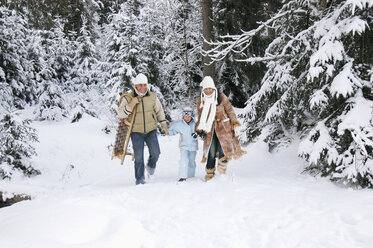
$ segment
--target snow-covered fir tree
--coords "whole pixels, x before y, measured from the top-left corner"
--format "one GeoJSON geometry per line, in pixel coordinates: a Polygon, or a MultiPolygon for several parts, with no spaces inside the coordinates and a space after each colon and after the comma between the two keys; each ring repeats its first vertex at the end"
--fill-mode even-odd
{"type": "Polygon", "coordinates": [[[11,112],[6,112],[6,114],[1,113],[0,120],[0,179],[11,179],[12,177],[25,175],[26,176],[31,176],[41,174],[38,170],[33,167],[31,158],[36,154],[35,150],[30,144],[37,141],[37,137],[36,130],[29,126],[31,120],[22,120],[15,114],[11,112]]]}
{"type": "Polygon", "coordinates": [[[83,17],[83,24],[79,32],[81,32],[75,42],[76,44],[76,50],[73,59],[74,63],[71,69],[70,78],[70,87],[65,89],[65,94],[67,97],[68,104],[71,109],[69,115],[73,122],[78,121],[84,113],[97,117],[97,110],[100,106],[99,102],[102,95],[102,89],[104,85],[100,81],[99,58],[96,47],[93,41],[93,37],[97,35],[91,34],[86,25],[86,21],[83,17]]]}
{"type": "Polygon", "coordinates": [[[137,10],[138,14],[136,17],[136,30],[137,38],[136,42],[139,49],[134,50],[133,56],[136,56],[134,60],[134,70],[138,73],[144,73],[148,78],[150,85],[150,89],[158,95],[158,97],[165,107],[168,103],[163,96],[171,96],[173,95],[169,85],[165,83],[163,76],[161,64],[162,64],[164,56],[164,43],[165,31],[162,24],[160,12],[160,6],[163,4],[158,1],[152,1],[146,0],[141,2],[141,4],[137,10]]]}
{"type": "MultiPolygon", "coordinates": [[[[266,67],[261,63],[242,63],[238,60],[244,55],[249,57],[254,56],[262,56],[266,47],[269,43],[272,37],[264,35],[256,37],[248,46],[247,49],[243,50],[240,54],[230,53],[215,63],[216,71],[217,85],[228,97],[234,106],[242,108],[249,97],[258,90],[262,78],[266,67]]],[[[233,1],[218,0],[213,2],[214,36],[216,37],[228,35],[234,35],[241,34],[243,30],[249,30],[254,29],[264,20],[268,18],[269,12],[268,8],[269,2],[276,2],[274,1],[241,0],[233,1]]]]}
{"type": "Polygon", "coordinates": [[[136,28],[140,25],[137,21],[138,11],[139,7],[137,1],[129,1],[122,4],[118,13],[111,14],[109,18],[109,23],[104,30],[105,35],[102,37],[106,40],[102,42],[107,49],[105,52],[105,60],[101,64],[101,69],[104,74],[101,77],[105,84],[109,92],[109,97],[110,111],[116,116],[116,110],[119,98],[122,93],[128,92],[131,88],[131,83],[133,78],[137,73],[134,68],[137,64],[136,60],[138,52],[141,49],[138,45],[138,36],[136,28]]]}
{"type": "Polygon", "coordinates": [[[324,1],[310,0],[308,1],[288,1],[276,15],[255,29],[236,36],[230,36],[216,45],[218,49],[214,52],[215,60],[232,52],[238,53],[250,43],[255,36],[267,34],[268,26],[276,31],[276,39],[268,46],[264,57],[253,57],[241,59],[247,62],[267,61],[267,71],[263,79],[261,89],[249,99],[244,110],[246,131],[240,137],[245,142],[251,141],[261,134],[272,150],[278,148],[300,138],[299,154],[308,161],[308,170],[347,184],[373,188],[373,117],[372,79],[371,74],[373,51],[369,45],[369,32],[371,37],[372,27],[373,0],[324,1]]]}
{"type": "Polygon", "coordinates": [[[27,38],[29,33],[26,28],[27,22],[23,16],[15,12],[17,11],[12,11],[0,6],[0,78],[1,82],[4,86],[4,90],[11,90],[12,98],[12,104],[17,108],[23,108],[28,103],[35,99],[34,93],[32,92],[36,87],[29,78],[31,71],[34,67],[29,67],[31,61],[28,60],[28,53],[27,48],[28,42],[27,38]]]}
{"type": "Polygon", "coordinates": [[[102,42],[107,48],[104,62],[101,62],[102,78],[106,83],[107,87],[110,92],[109,97],[112,113],[114,114],[120,94],[131,90],[133,77],[138,73],[143,73],[147,75],[152,91],[156,92],[165,108],[176,108],[175,103],[180,102],[180,98],[185,99],[189,97],[190,83],[194,91],[196,87],[193,82],[200,79],[201,75],[200,62],[200,43],[202,42],[200,34],[200,12],[198,8],[199,4],[196,0],[187,3],[176,1],[161,2],[148,0],[144,1],[129,1],[122,4],[120,10],[110,16],[108,25],[104,30],[106,42],[102,42]]]}
{"type": "Polygon", "coordinates": [[[197,82],[202,78],[201,61],[202,32],[200,2],[198,1],[169,1],[160,6],[158,12],[162,12],[165,14],[159,16],[159,22],[163,28],[165,37],[163,42],[164,58],[161,62],[162,81],[167,82],[167,86],[171,87],[171,92],[167,95],[168,103],[177,105],[176,107],[186,104],[192,104],[196,101],[194,99],[199,89],[197,82]]]}
{"type": "Polygon", "coordinates": [[[75,51],[75,47],[73,43],[66,39],[63,30],[63,22],[57,18],[55,26],[51,31],[46,31],[42,33],[42,43],[45,50],[43,60],[43,69],[40,73],[39,77],[38,96],[38,102],[35,107],[34,114],[36,120],[60,120],[68,116],[69,106],[66,104],[64,92],[64,88],[70,88],[72,83],[69,83],[71,76],[70,76],[73,58],[73,51],[75,51]]]}

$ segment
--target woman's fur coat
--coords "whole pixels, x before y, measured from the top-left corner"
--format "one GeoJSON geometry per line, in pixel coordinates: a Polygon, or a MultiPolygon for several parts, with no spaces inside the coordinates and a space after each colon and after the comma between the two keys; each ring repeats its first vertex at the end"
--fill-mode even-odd
{"type": "MultiPolygon", "coordinates": [[[[218,138],[225,155],[221,160],[229,160],[233,158],[237,159],[247,152],[242,150],[238,139],[235,135],[232,125],[237,125],[238,121],[236,115],[230,102],[226,95],[223,93],[218,93],[218,104],[216,107],[216,111],[215,120],[211,129],[207,134],[203,146],[203,154],[202,163],[206,162],[208,153],[211,143],[213,135],[213,131],[215,127],[216,134],[218,138]]],[[[198,120],[200,119],[202,111],[201,104],[201,97],[197,101],[198,116],[198,120]]],[[[196,126],[198,130],[199,121],[196,126]]]]}

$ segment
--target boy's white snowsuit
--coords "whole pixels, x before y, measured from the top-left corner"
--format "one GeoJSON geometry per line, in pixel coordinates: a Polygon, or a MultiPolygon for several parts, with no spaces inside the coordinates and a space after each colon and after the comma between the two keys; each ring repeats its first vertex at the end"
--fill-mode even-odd
{"type": "Polygon", "coordinates": [[[198,141],[191,136],[193,132],[194,134],[196,124],[193,119],[189,123],[189,124],[182,120],[174,124],[168,131],[170,136],[177,135],[175,134],[180,134],[179,145],[180,151],[179,174],[179,178],[189,178],[195,176],[195,169],[196,165],[195,162],[196,152],[198,149],[198,141]]]}

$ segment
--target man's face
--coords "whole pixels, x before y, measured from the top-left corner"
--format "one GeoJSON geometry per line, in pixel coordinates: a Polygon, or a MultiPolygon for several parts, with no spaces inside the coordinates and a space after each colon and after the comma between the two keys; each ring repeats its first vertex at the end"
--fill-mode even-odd
{"type": "Polygon", "coordinates": [[[144,94],[147,90],[147,84],[136,84],[135,87],[138,92],[142,94],[144,94]]]}
{"type": "Polygon", "coordinates": [[[212,88],[206,88],[203,90],[204,94],[207,94],[205,95],[209,96],[213,93],[214,89],[212,88]]]}

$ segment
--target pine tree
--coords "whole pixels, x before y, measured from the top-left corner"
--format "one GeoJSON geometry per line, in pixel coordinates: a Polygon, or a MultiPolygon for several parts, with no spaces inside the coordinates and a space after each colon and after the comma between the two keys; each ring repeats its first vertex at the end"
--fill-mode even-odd
{"type": "Polygon", "coordinates": [[[28,102],[28,98],[33,100],[34,96],[26,94],[28,83],[27,73],[25,73],[25,66],[27,63],[26,37],[28,32],[25,27],[26,21],[22,15],[18,15],[15,11],[11,11],[4,7],[0,7],[0,75],[1,83],[5,85],[5,89],[11,90],[12,98],[12,104],[18,108],[24,108],[28,102]]]}
{"type": "Polygon", "coordinates": [[[151,37],[156,37],[157,39],[152,38],[154,44],[158,44],[157,52],[160,56],[152,56],[159,61],[160,65],[158,69],[160,71],[157,84],[161,91],[167,98],[165,105],[171,108],[180,108],[182,105],[194,103],[198,88],[195,81],[200,81],[202,76],[201,65],[201,56],[200,52],[202,43],[201,30],[201,14],[199,1],[171,1],[159,5],[155,8],[150,7],[153,11],[154,18],[149,23],[156,21],[157,25],[153,24],[153,28],[151,37]]]}
{"type": "Polygon", "coordinates": [[[36,130],[29,126],[31,120],[20,120],[18,116],[13,113],[8,113],[1,116],[0,123],[0,179],[10,179],[18,175],[32,176],[40,174],[40,171],[34,168],[31,162],[31,157],[36,155],[35,149],[31,146],[32,142],[38,141],[37,139],[36,130]]]}
{"type": "Polygon", "coordinates": [[[268,27],[276,31],[276,38],[268,47],[264,56],[245,58],[244,61],[253,63],[266,60],[268,69],[264,76],[260,90],[250,98],[244,110],[246,132],[240,137],[244,142],[248,142],[261,135],[270,146],[270,149],[276,149],[300,138],[299,154],[309,162],[308,170],[347,184],[373,188],[373,127],[372,112],[373,106],[371,70],[373,63],[373,49],[366,44],[371,44],[373,1],[362,0],[329,2],[327,7],[315,0],[311,1],[288,1],[275,16],[255,29],[236,36],[228,37],[229,41],[222,42],[217,45],[219,51],[214,53],[217,59],[233,51],[238,52],[256,36],[265,33],[268,27]]]}
{"type": "Polygon", "coordinates": [[[137,21],[137,17],[139,13],[139,3],[136,1],[129,1],[122,4],[118,13],[112,14],[109,18],[109,23],[105,29],[105,39],[104,44],[107,49],[105,53],[105,60],[101,64],[101,69],[104,73],[102,77],[109,92],[109,96],[110,112],[115,116],[119,98],[122,93],[129,92],[132,88],[131,83],[133,78],[137,73],[134,68],[138,65],[137,59],[139,50],[140,50],[137,29],[140,25],[137,21]]]}
{"type": "Polygon", "coordinates": [[[96,47],[92,40],[93,36],[86,27],[86,21],[83,17],[83,24],[81,28],[81,32],[75,42],[76,48],[73,59],[74,63],[69,74],[71,78],[70,86],[65,93],[67,96],[68,106],[73,110],[69,114],[73,121],[76,121],[80,119],[85,112],[92,116],[97,116],[97,107],[93,106],[99,100],[99,96],[98,92],[100,92],[99,74],[100,72],[97,68],[99,64],[98,56],[96,51],[96,47]],[[92,94],[93,92],[97,93],[94,101],[92,103],[92,94]]]}
{"type": "MultiPolygon", "coordinates": [[[[248,57],[257,56],[263,56],[266,47],[273,39],[268,35],[261,35],[254,38],[244,51],[239,54],[230,53],[220,60],[216,61],[217,78],[216,82],[218,86],[229,98],[234,106],[243,107],[248,98],[258,90],[265,71],[265,65],[262,63],[242,63],[239,61],[243,55],[248,57]]],[[[236,35],[241,34],[242,30],[251,30],[257,28],[260,22],[270,18],[271,13],[266,7],[270,4],[267,4],[268,0],[264,1],[243,0],[229,1],[219,0],[221,1],[213,1],[214,31],[215,37],[229,35],[236,35]]],[[[277,4],[273,2],[273,11],[277,9],[277,4]]]]}
{"type": "Polygon", "coordinates": [[[63,30],[63,22],[57,19],[55,28],[51,31],[46,31],[42,32],[42,44],[44,48],[43,65],[43,70],[41,70],[38,76],[39,80],[38,93],[38,101],[35,106],[34,115],[36,120],[60,120],[68,116],[69,107],[66,103],[65,96],[65,92],[69,92],[72,84],[71,75],[75,48],[75,43],[66,39],[63,30]]]}

